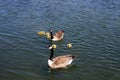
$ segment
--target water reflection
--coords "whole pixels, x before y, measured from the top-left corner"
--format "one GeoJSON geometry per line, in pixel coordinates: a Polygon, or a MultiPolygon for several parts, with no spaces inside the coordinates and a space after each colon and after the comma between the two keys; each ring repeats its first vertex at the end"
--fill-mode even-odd
{"type": "Polygon", "coordinates": [[[49,71],[50,75],[48,80],[55,80],[54,74],[54,70],[51,70],[49,71]]]}
{"type": "Polygon", "coordinates": [[[73,65],[70,66],[66,69],[57,69],[55,70],[48,68],[49,70],[48,69],[49,76],[48,80],[59,80],[58,79],[58,75],[61,80],[62,77],[60,76],[63,76],[67,74],[73,74],[70,72],[74,72],[76,68],[77,69],[79,66],[73,64],[73,65]],[[57,78],[57,79],[56,79],[56,78],[57,78]]]}

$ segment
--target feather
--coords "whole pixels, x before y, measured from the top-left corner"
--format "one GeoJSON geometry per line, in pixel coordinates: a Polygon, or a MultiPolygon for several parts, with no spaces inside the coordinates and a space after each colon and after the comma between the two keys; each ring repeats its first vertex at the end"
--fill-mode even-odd
{"type": "Polygon", "coordinates": [[[64,68],[71,64],[74,58],[74,56],[72,55],[65,55],[63,56],[59,56],[52,59],[52,62],[50,66],[52,68],[64,68]]]}
{"type": "Polygon", "coordinates": [[[53,35],[53,39],[51,40],[55,41],[58,41],[62,39],[64,35],[64,31],[62,30],[60,30],[53,35]]]}

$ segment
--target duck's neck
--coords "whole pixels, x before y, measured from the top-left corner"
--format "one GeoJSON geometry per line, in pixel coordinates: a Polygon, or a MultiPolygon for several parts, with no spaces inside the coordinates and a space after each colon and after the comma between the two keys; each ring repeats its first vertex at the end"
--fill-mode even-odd
{"type": "Polygon", "coordinates": [[[50,31],[51,39],[53,39],[53,36],[52,31],[50,31]]]}
{"type": "Polygon", "coordinates": [[[52,31],[50,31],[51,41],[51,46],[53,42],[52,43],[53,35],[52,31]]]}
{"type": "Polygon", "coordinates": [[[54,49],[52,47],[51,52],[49,59],[52,60],[54,53],[54,49]]]}

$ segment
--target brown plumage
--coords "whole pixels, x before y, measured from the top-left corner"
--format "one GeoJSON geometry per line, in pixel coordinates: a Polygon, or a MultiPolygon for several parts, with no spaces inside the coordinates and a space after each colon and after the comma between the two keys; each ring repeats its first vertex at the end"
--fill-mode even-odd
{"type": "Polygon", "coordinates": [[[66,55],[62,56],[59,56],[52,59],[52,63],[53,62],[51,66],[49,67],[56,68],[65,68],[69,65],[70,65],[74,58],[74,56],[70,55],[66,55]]]}
{"type": "Polygon", "coordinates": [[[55,41],[58,41],[62,39],[64,35],[64,32],[66,31],[60,30],[53,35],[53,39],[51,40],[55,41]]]}
{"type": "Polygon", "coordinates": [[[69,54],[67,55],[60,56],[53,58],[53,47],[51,50],[51,54],[49,59],[48,60],[48,64],[50,68],[56,69],[61,68],[65,68],[69,65],[71,64],[75,57],[75,56],[69,54]]]}

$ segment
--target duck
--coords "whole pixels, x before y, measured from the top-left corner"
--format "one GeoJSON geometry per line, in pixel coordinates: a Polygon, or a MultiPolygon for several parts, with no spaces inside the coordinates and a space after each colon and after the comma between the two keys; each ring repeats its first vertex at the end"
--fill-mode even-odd
{"type": "Polygon", "coordinates": [[[70,44],[69,42],[67,45],[68,48],[71,48],[72,46],[71,42],[70,44]]]}
{"type": "Polygon", "coordinates": [[[48,39],[52,38],[51,37],[49,32],[46,32],[45,34],[48,39]]]}
{"type": "Polygon", "coordinates": [[[45,31],[40,31],[36,33],[41,36],[44,35],[45,35],[45,31]]]}
{"type": "Polygon", "coordinates": [[[60,30],[53,35],[53,33],[52,35],[53,30],[50,30],[51,37],[52,41],[58,41],[62,40],[64,36],[64,32],[66,32],[64,30],[60,30]]]}
{"type": "Polygon", "coordinates": [[[52,69],[67,69],[70,64],[71,66],[71,64],[73,61],[75,57],[75,56],[70,54],[59,56],[53,58],[54,53],[54,49],[53,46],[49,46],[49,48],[51,51],[50,58],[49,56],[48,62],[48,66],[52,69]]]}

